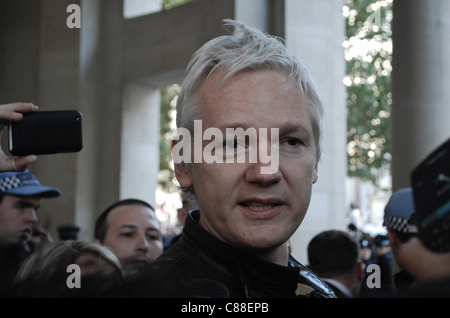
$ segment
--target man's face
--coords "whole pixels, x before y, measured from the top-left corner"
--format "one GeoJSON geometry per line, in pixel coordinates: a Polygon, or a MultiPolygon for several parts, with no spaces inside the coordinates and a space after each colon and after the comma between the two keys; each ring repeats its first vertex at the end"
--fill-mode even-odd
{"type": "Polygon", "coordinates": [[[0,205],[0,248],[11,247],[17,246],[19,248],[23,247],[28,238],[30,237],[32,225],[37,222],[36,210],[40,207],[41,198],[37,196],[33,196],[27,197],[11,195],[5,195],[0,205]]]}
{"type": "MultiPolygon", "coordinates": [[[[312,186],[317,180],[316,150],[310,118],[306,102],[295,81],[286,81],[284,75],[273,71],[245,72],[238,73],[219,86],[223,73],[216,71],[201,87],[198,100],[201,113],[203,131],[211,127],[219,128],[225,137],[226,128],[255,128],[257,132],[262,128],[267,128],[268,133],[273,128],[279,128],[279,170],[272,174],[261,174],[261,167],[271,165],[259,162],[250,164],[247,156],[246,163],[191,163],[191,170],[186,173],[178,171],[177,176],[182,187],[194,187],[201,214],[199,224],[210,233],[228,244],[249,249],[263,249],[276,247],[285,243],[300,225],[306,213],[310,201],[312,186]]],[[[212,141],[205,140],[203,147],[212,141]]]]}
{"type": "Polygon", "coordinates": [[[156,220],[154,212],[150,209],[146,207],[138,205],[127,205],[125,206],[120,206],[110,211],[106,220],[108,227],[105,238],[102,244],[111,248],[120,261],[126,274],[129,275],[134,274],[161,255],[163,251],[163,244],[158,221],[156,220]]]}

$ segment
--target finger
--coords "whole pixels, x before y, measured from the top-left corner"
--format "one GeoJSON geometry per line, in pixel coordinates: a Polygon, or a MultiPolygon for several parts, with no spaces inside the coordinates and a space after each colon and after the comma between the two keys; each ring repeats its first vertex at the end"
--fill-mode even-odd
{"type": "Polygon", "coordinates": [[[400,245],[397,250],[397,261],[400,267],[404,268],[406,270],[414,276],[419,275],[423,266],[422,262],[425,258],[429,256],[427,251],[421,242],[417,238],[413,238],[405,243],[400,245]],[[412,261],[413,258],[416,261],[412,261]]]}
{"type": "Polygon", "coordinates": [[[406,243],[402,244],[398,250],[397,259],[398,264],[412,275],[418,279],[427,279],[445,276],[450,274],[450,253],[435,253],[426,248],[420,240],[416,238],[413,238],[406,243]]]}
{"type": "Polygon", "coordinates": [[[28,244],[26,243],[24,243],[23,248],[24,251],[28,253],[28,252],[32,251],[31,250],[28,244]]]}
{"type": "Polygon", "coordinates": [[[9,158],[6,160],[12,159],[11,161],[14,169],[16,169],[13,171],[24,171],[26,170],[28,165],[36,161],[37,159],[38,158],[34,155],[29,155],[29,156],[13,158],[9,158]]]}
{"type": "Polygon", "coordinates": [[[32,103],[26,103],[18,102],[20,103],[16,103],[4,104],[0,105],[0,109],[19,112],[27,112],[36,111],[38,110],[38,106],[37,106],[32,103]]]}
{"type": "Polygon", "coordinates": [[[8,104],[0,105],[0,120],[5,121],[17,121],[21,120],[23,116],[22,113],[26,113],[36,111],[38,110],[38,107],[32,104],[28,103],[15,103],[13,104],[8,104]]]}
{"type": "Polygon", "coordinates": [[[8,157],[2,153],[0,153],[0,172],[21,171],[25,171],[28,165],[36,161],[37,157],[34,155],[27,156],[23,157],[15,157],[17,158],[8,157]]]}

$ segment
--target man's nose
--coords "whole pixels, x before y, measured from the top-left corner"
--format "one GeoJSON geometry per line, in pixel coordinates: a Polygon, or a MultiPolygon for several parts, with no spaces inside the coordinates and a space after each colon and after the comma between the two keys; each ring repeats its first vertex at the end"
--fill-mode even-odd
{"type": "Polygon", "coordinates": [[[254,145],[251,148],[252,151],[257,152],[256,158],[256,162],[249,161],[248,167],[245,174],[245,178],[248,182],[255,183],[259,183],[264,186],[268,186],[281,180],[282,178],[282,174],[279,168],[279,155],[277,142],[274,141],[270,142],[266,137],[262,137],[259,141],[257,149],[254,145]]]}
{"type": "Polygon", "coordinates": [[[264,173],[264,170],[261,169],[265,167],[267,168],[270,167],[270,163],[266,164],[262,163],[258,160],[258,163],[249,163],[247,169],[245,173],[245,181],[252,183],[258,183],[264,186],[268,186],[278,182],[282,179],[282,174],[279,168],[275,173],[264,173]]]}
{"type": "Polygon", "coordinates": [[[25,215],[25,222],[30,223],[36,223],[38,220],[35,209],[29,209],[25,215]]]}
{"type": "Polygon", "coordinates": [[[137,249],[138,250],[142,252],[147,252],[149,248],[149,243],[147,238],[145,234],[142,234],[138,236],[137,249]]]}

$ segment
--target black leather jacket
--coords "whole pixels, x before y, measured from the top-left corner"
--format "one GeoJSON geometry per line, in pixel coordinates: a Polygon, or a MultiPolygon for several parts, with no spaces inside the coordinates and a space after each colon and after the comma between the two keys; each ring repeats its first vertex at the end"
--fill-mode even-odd
{"type": "MultiPolygon", "coordinates": [[[[163,297],[170,287],[187,286],[190,294],[185,296],[236,298],[283,297],[335,298],[333,291],[311,271],[290,256],[288,266],[282,266],[263,260],[231,246],[219,240],[207,232],[197,224],[200,215],[198,211],[193,211],[187,216],[186,225],[178,242],[161,255],[157,260],[150,264],[147,273],[165,283],[165,287],[157,295],[163,297]]],[[[173,293],[169,292],[166,296],[170,297],[173,293]]]]}

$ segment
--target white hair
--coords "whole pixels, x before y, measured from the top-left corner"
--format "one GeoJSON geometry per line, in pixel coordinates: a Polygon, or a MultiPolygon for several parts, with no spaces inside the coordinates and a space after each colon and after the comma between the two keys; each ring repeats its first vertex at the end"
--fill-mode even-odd
{"type": "MultiPolygon", "coordinates": [[[[180,95],[177,102],[177,127],[187,128],[192,134],[194,130],[194,120],[200,120],[201,116],[197,103],[197,95],[201,86],[215,70],[220,70],[225,73],[222,83],[237,73],[243,70],[251,70],[255,71],[266,70],[273,70],[287,75],[288,79],[296,81],[307,102],[317,151],[316,164],[320,161],[321,153],[321,122],[323,114],[323,106],[310,73],[297,59],[289,54],[282,39],[270,35],[265,32],[246,25],[238,21],[228,19],[224,20],[226,26],[234,27],[232,35],[221,36],[206,43],[194,54],[187,68],[187,74],[182,84],[180,95]]],[[[182,188],[184,194],[194,206],[196,202],[194,189],[190,188],[182,188]]],[[[190,169],[190,163],[180,163],[180,167],[186,171],[190,169]]]]}

